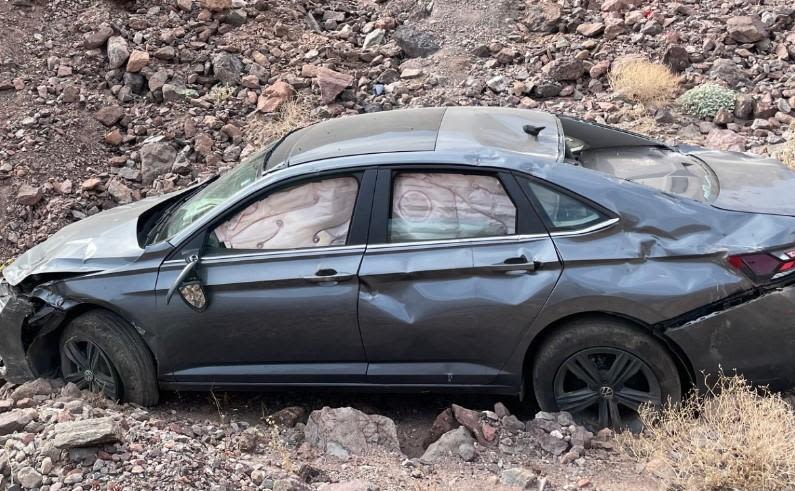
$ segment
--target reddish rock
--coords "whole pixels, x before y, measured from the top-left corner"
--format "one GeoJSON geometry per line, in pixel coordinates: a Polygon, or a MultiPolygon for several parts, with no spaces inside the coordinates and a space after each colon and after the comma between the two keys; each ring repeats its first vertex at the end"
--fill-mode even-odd
{"type": "Polygon", "coordinates": [[[107,106],[102,108],[95,113],[95,118],[99,121],[104,125],[109,127],[114,125],[120,121],[124,116],[124,110],[122,107],[113,105],[115,106],[107,106]]]}
{"type": "Polygon", "coordinates": [[[117,128],[110,132],[105,135],[105,142],[111,145],[116,146],[120,145],[123,141],[123,136],[119,129],[117,128]]]}
{"type": "Polygon", "coordinates": [[[283,81],[278,81],[267,87],[260,96],[258,101],[257,108],[260,112],[268,113],[277,111],[283,104],[293,97],[294,91],[291,85],[283,81]]]}
{"type": "Polygon", "coordinates": [[[481,422],[481,413],[477,411],[472,410],[453,404],[452,407],[452,411],[455,418],[460,424],[468,429],[476,438],[479,444],[484,445],[490,445],[490,441],[487,441],[483,433],[481,422]]]}
{"type": "Polygon", "coordinates": [[[133,50],[129,57],[127,64],[126,71],[133,73],[137,73],[141,71],[144,67],[148,65],[150,59],[149,55],[146,51],[138,50],[133,50]]]}
{"type": "Polygon", "coordinates": [[[423,440],[423,445],[426,449],[430,445],[435,442],[443,435],[457,428],[459,424],[453,414],[452,409],[447,408],[437,416],[431,428],[430,428],[428,436],[423,440]]]}
{"type": "Polygon", "coordinates": [[[43,193],[41,188],[31,186],[27,184],[23,184],[19,189],[17,196],[17,201],[20,205],[27,206],[33,206],[37,204],[41,201],[43,197],[43,193]]]}
{"type": "Polygon", "coordinates": [[[353,75],[340,73],[324,67],[317,67],[316,72],[316,79],[321,91],[321,95],[322,101],[326,104],[333,102],[340,93],[353,83],[353,75]]]}

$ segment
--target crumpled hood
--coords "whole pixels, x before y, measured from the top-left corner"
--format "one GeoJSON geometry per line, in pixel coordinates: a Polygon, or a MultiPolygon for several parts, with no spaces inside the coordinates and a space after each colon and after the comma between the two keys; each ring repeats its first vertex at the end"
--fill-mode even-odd
{"type": "Polygon", "coordinates": [[[126,265],[137,259],[143,252],[137,241],[137,230],[138,218],[146,211],[174,195],[170,194],[144,200],[103,212],[68,225],[48,239],[20,256],[9,266],[3,270],[3,275],[10,284],[16,286],[32,275],[48,273],[88,273],[102,271],[126,265]]]}

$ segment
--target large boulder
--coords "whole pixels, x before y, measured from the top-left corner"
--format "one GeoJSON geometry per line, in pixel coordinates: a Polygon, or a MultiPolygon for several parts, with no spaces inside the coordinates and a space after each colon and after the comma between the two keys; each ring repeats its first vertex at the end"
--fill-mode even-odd
{"type": "Polygon", "coordinates": [[[53,432],[53,445],[57,448],[64,449],[94,446],[119,441],[121,433],[120,425],[110,417],[104,417],[91,419],[59,423],[55,425],[53,432]]]}
{"type": "Polygon", "coordinates": [[[440,49],[440,44],[434,35],[430,33],[417,30],[407,26],[402,26],[394,32],[393,37],[408,58],[425,57],[435,52],[440,49]]]}
{"type": "Polygon", "coordinates": [[[312,411],[305,428],[305,439],[308,444],[326,453],[342,459],[347,459],[353,454],[359,455],[368,453],[376,449],[399,452],[400,448],[395,423],[389,418],[378,415],[368,415],[351,407],[337,408],[326,407],[321,410],[312,411]]]}
{"type": "Polygon", "coordinates": [[[727,32],[730,38],[739,43],[755,43],[768,37],[768,33],[766,27],[759,17],[755,16],[736,16],[728,19],[726,24],[727,32]]]}
{"type": "Polygon", "coordinates": [[[151,185],[158,176],[168,173],[171,169],[177,154],[176,149],[169,143],[157,141],[148,143],[142,146],[140,150],[142,181],[144,185],[151,185]]]}
{"type": "Polygon", "coordinates": [[[446,433],[437,441],[429,446],[421,458],[422,461],[428,463],[436,463],[454,457],[467,461],[473,460],[476,454],[474,445],[475,441],[470,432],[465,427],[461,426],[456,429],[446,433]]]}

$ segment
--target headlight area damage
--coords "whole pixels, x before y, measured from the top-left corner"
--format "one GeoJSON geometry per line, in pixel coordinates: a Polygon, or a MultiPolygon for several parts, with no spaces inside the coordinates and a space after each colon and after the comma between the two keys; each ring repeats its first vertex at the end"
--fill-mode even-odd
{"type": "Polygon", "coordinates": [[[49,375],[57,370],[58,349],[51,349],[55,344],[52,337],[57,335],[56,329],[61,325],[67,314],[67,310],[75,305],[51,292],[45,284],[32,290],[30,294],[25,294],[2,279],[0,283],[0,358],[2,362],[0,376],[11,383],[21,383],[39,376],[49,375]]]}

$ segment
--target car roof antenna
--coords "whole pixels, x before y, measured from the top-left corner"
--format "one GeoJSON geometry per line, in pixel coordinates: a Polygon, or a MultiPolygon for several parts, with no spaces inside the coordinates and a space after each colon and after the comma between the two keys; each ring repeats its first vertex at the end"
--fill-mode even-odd
{"type": "Polygon", "coordinates": [[[534,137],[538,137],[541,131],[545,129],[545,126],[535,126],[528,124],[523,126],[523,129],[525,133],[534,137]]]}

